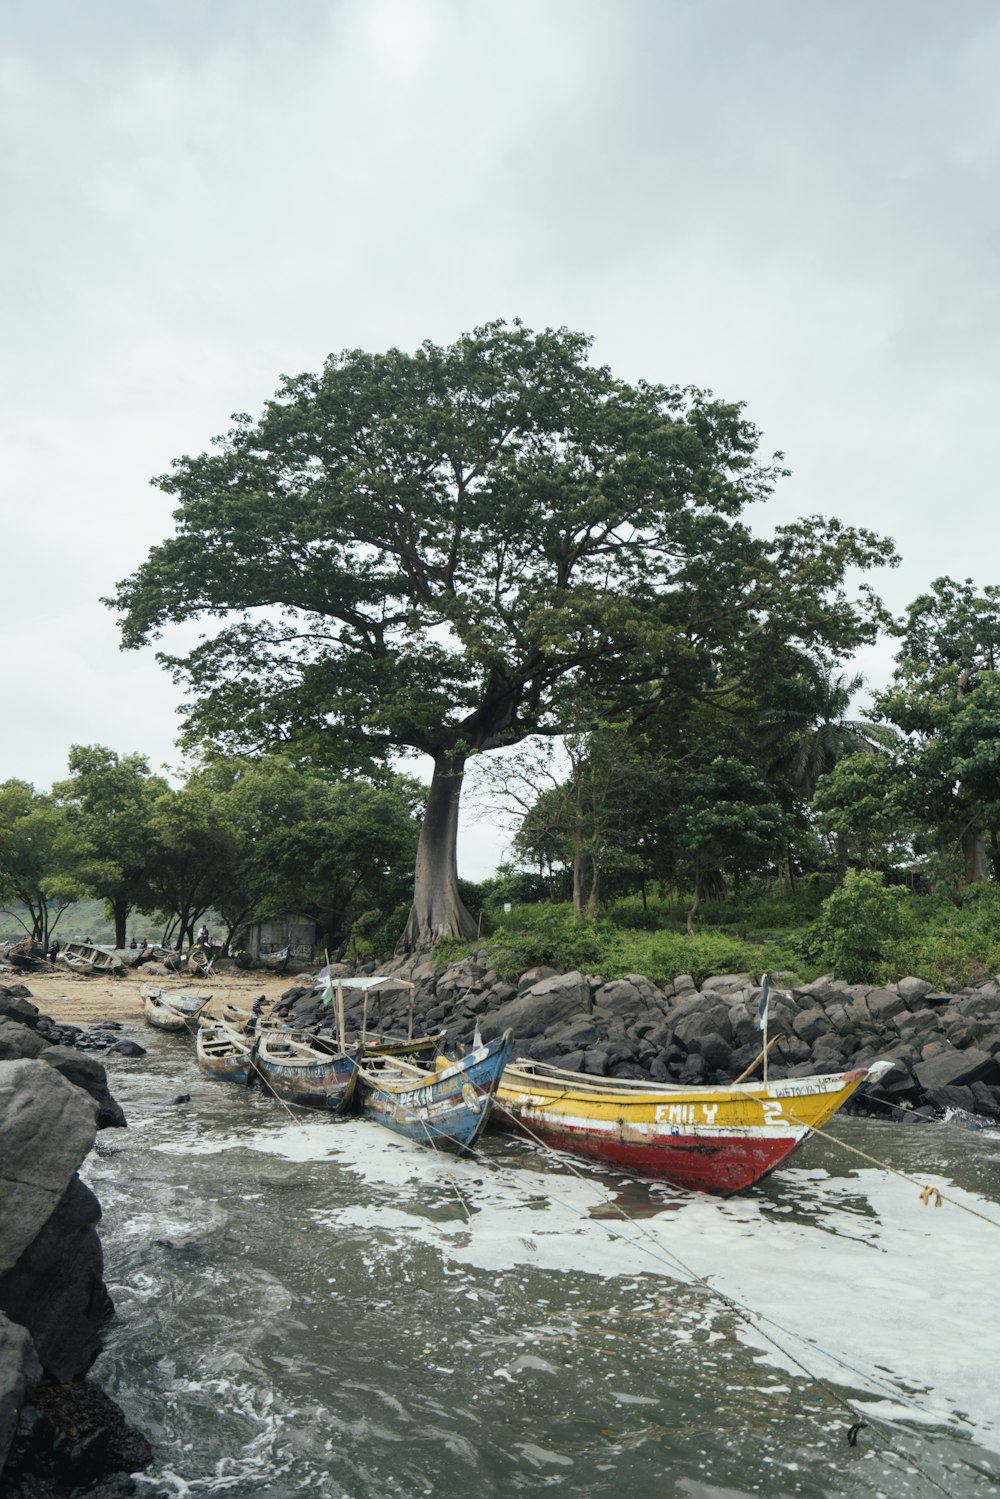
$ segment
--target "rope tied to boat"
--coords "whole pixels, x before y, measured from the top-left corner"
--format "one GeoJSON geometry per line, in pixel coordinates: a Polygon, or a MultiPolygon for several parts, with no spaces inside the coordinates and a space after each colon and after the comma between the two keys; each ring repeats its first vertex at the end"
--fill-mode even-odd
{"type": "Polygon", "coordinates": [[[898,1177],[918,1189],[923,1204],[928,1207],[933,1199],[934,1206],[941,1207],[945,1202],[999,1230],[1000,1222],[952,1196],[945,1195],[939,1188],[923,1182],[903,1171],[828,1132],[824,1126],[809,1125],[788,1108],[787,1117],[794,1122],[805,1127],[843,1150],[860,1157],[878,1168],[898,1177]]]}
{"type": "MultiPolygon", "coordinates": [[[[630,1217],[620,1203],[613,1201],[612,1206],[630,1228],[639,1230],[639,1240],[631,1238],[606,1221],[601,1225],[610,1237],[620,1239],[686,1276],[789,1360],[830,1405],[838,1407],[853,1418],[847,1434],[849,1446],[856,1447],[859,1433],[873,1424],[864,1419],[855,1404],[821,1376],[814,1373],[802,1359],[770,1331],[770,1326],[799,1342],[811,1342],[769,1317],[747,1306],[700,1274],[675,1253],[665,1249],[646,1227],[630,1217]]],[[[923,1477],[929,1485],[949,1499],[955,1498],[925,1467],[901,1446],[886,1422],[876,1419],[874,1423],[885,1448],[923,1477]]],[[[566,1154],[552,1146],[520,1119],[515,1119],[517,1126],[546,1153],[553,1155],[580,1181],[592,1182],[566,1154]]],[[[895,1389],[883,1386],[883,1392],[923,1413],[919,1403],[895,1389]]],[[[824,1349],[828,1358],[850,1372],[859,1373],[845,1358],[824,1349]]],[[[547,1196],[581,1216],[590,1216],[550,1191],[547,1196]]],[[[878,1386],[881,1382],[869,1373],[867,1378],[878,1386]]]]}

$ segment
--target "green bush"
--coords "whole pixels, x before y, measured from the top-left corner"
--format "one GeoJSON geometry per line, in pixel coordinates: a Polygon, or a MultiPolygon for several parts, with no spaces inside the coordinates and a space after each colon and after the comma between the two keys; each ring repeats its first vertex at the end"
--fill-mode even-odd
{"type": "Polygon", "coordinates": [[[838,978],[853,983],[888,981],[898,975],[904,939],[911,935],[914,923],[913,898],[906,889],[885,886],[881,876],[870,872],[849,871],[841,888],[833,891],[824,902],[820,915],[808,936],[821,963],[832,970],[838,978]]]}
{"type": "Polygon", "coordinates": [[[681,973],[690,973],[698,984],[712,974],[736,971],[759,972],[797,967],[788,943],[781,941],[756,943],[715,933],[690,936],[678,930],[638,931],[605,918],[598,921],[574,918],[570,905],[518,907],[498,919],[497,929],[487,947],[499,976],[509,979],[517,977],[528,968],[543,964],[564,969],[575,969],[611,980],[636,972],[658,982],[668,982],[681,973]]]}
{"type": "Polygon", "coordinates": [[[570,907],[553,905],[520,906],[498,918],[495,932],[488,945],[498,975],[505,979],[515,978],[529,968],[543,964],[573,970],[596,972],[602,956],[602,944],[596,923],[586,919],[575,919],[570,907]]]}

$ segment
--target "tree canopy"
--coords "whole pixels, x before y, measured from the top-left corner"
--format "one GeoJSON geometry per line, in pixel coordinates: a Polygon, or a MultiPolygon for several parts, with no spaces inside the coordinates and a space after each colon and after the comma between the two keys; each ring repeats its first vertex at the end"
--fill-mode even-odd
{"type": "Polygon", "coordinates": [[[195,618],[217,621],[209,635],[185,655],[163,650],[160,657],[193,692],[187,708],[188,738],[252,753],[280,743],[345,767],[368,767],[404,749],[427,753],[435,765],[417,853],[414,904],[405,940],[410,947],[475,930],[459,898],[455,858],[458,803],[467,756],[515,744],[531,733],[554,734],[649,711],[677,698],[722,696],[782,667],[791,676],[804,656],[832,659],[872,638],[882,613],[865,584],[849,596],[847,573],[894,561],[892,543],[833,520],[811,517],[761,535],[743,519],[748,506],[767,497],[782,469],[757,457],[759,434],[740,407],[695,389],[622,381],[588,359],[589,339],[577,333],[496,322],[443,347],[427,342],[414,353],[349,351],[329,357],[321,373],[285,378],[258,421],[240,414],[212,452],[180,458],[156,483],[177,500],[175,534],[156,547],[110,602],[120,611],[124,645],[140,647],[171,625],[195,618]]]}

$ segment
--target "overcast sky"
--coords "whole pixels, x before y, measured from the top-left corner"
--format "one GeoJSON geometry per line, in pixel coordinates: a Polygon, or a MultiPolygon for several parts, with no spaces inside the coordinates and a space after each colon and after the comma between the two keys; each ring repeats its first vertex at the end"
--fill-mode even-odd
{"type": "MultiPolygon", "coordinates": [[[[147,484],[180,453],[201,451],[235,411],[257,412],[283,374],[316,369],[332,349],[444,342],[496,316],[580,329],[595,336],[595,356],[622,377],[697,384],[739,400],[793,470],[759,524],[825,511],[895,536],[904,564],[878,581],[896,612],[942,573],[996,583],[995,436],[1000,380],[997,255],[1000,238],[1000,9],[993,0],[816,0],[144,0],[5,0],[0,31],[2,388],[2,726],[0,772],[45,788],[64,773],[70,743],[101,743],[176,767],[176,692],[149,652],[121,655],[113,616],[97,602],[171,530],[169,500],[147,484]]],[[[462,833],[461,873],[478,878],[495,863],[500,842],[471,820],[462,833]]],[[[861,660],[876,686],[890,672],[891,645],[861,660]]]]}

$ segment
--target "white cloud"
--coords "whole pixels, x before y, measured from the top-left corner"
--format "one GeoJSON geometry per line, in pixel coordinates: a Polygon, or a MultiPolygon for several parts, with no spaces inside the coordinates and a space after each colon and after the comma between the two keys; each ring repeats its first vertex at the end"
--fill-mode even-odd
{"type": "Polygon", "coordinates": [[[906,562],[885,588],[898,608],[941,572],[989,580],[1000,325],[996,271],[1000,21],[987,3],[948,8],[905,0],[815,8],[784,0],[692,6],[683,0],[518,0],[472,6],[452,0],[269,6],[64,2],[13,6],[0,64],[0,184],[7,228],[0,250],[6,332],[0,402],[5,606],[0,636],[11,716],[1,741],[0,772],[46,784],[63,773],[69,743],[99,741],[173,761],[174,689],[150,655],[120,656],[111,618],[96,601],[168,532],[170,503],[147,483],[180,452],[201,450],[235,410],[257,410],[282,373],[317,367],[331,349],[445,340],[498,314],[594,332],[596,355],[624,376],[702,384],[747,403],[769,449],[784,448],[794,473],[760,524],[821,509],[895,534],[906,562]]]}

